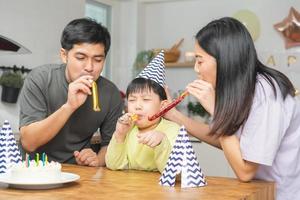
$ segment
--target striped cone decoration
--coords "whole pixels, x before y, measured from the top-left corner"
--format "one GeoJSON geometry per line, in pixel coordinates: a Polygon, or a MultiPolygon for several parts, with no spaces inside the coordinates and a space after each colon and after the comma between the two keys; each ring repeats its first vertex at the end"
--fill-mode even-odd
{"type": "Polygon", "coordinates": [[[0,173],[4,173],[8,171],[8,170],[12,164],[21,162],[22,161],[20,152],[13,134],[12,131],[11,127],[8,121],[6,119],[1,129],[1,136],[0,140],[1,144],[0,157],[0,169],[1,169],[0,173]]]}
{"type": "Polygon", "coordinates": [[[5,142],[5,134],[2,130],[2,127],[0,127],[0,174],[5,173],[7,169],[6,164],[7,161],[6,156],[6,152],[5,154],[6,150],[5,147],[6,147],[5,142]]]}
{"type": "Polygon", "coordinates": [[[178,135],[175,143],[171,152],[165,168],[160,179],[159,184],[163,186],[175,186],[176,176],[181,173],[181,188],[194,187],[198,187],[207,185],[204,174],[203,174],[192,146],[191,144],[185,128],[182,126],[178,135]]]}
{"type": "Polygon", "coordinates": [[[165,71],[164,53],[163,49],[157,56],[152,59],[150,63],[149,63],[137,77],[137,78],[139,77],[152,80],[159,84],[160,86],[164,87],[165,85],[165,78],[166,80],[165,71]]]}

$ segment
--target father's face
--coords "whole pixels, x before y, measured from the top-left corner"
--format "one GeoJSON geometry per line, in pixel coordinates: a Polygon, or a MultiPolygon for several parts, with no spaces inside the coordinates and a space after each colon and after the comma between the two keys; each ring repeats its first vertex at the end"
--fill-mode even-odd
{"type": "Polygon", "coordinates": [[[104,46],[105,45],[101,44],[81,43],[83,44],[75,44],[71,50],[66,50],[62,48],[61,51],[61,58],[64,63],[66,63],[66,77],[68,82],[72,82],[78,78],[84,75],[89,75],[93,76],[93,80],[97,80],[100,75],[103,69],[104,64],[105,60],[104,46]]]}

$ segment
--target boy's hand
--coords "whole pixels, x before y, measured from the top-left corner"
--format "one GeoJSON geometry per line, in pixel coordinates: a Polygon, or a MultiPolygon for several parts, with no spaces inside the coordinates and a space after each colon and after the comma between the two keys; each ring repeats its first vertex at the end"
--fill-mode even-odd
{"type": "Polygon", "coordinates": [[[149,132],[141,133],[137,134],[138,140],[138,142],[146,145],[153,148],[159,145],[165,136],[165,134],[159,131],[147,131],[149,132]]]}
{"type": "Polygon", "coordinates": [[[116,125],[116,129],[114,135],[118,143],[119,142],[124,142],[125,139],[128,132],[132,127],[134,123],[135,117],[136,115],[131,113],[127,113],[125,114],[119,118],[116,125]]]}

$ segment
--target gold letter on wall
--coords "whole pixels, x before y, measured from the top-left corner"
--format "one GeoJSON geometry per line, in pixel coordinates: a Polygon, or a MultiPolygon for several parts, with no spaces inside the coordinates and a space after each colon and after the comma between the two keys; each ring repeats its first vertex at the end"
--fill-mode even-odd
{"type": "Polygon", "coordinates": [[[268,58],[267,63],[267,65],[271,65],[276,66],[275,60],[273,55],[272,55],[268,58]]]}
{"type": "Polygon", "coordinates": [[[288,62],[287,64],[288,66],[288,67],[293,64],[296,63],[297,59],[295,56],[288,56],[288,60],[287,58],[288,62]]]}

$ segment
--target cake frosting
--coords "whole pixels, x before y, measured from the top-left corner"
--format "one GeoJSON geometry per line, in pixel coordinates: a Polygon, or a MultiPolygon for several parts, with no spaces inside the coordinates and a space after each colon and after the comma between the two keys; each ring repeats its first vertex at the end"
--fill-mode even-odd
{"type": "Polygon", "coordinates": [[[58,181],[61,179],[61,164],[57,162],[52,161],[50,162],[44,162],[44,163],[40,160],[38,164],[34,160],[30,160],[28,167],[26,161],[21,162],[13,165],[10,171],[12,177],[14,181],[21,182],[39,183],[48,182],[46,183],[58,181]]]}

